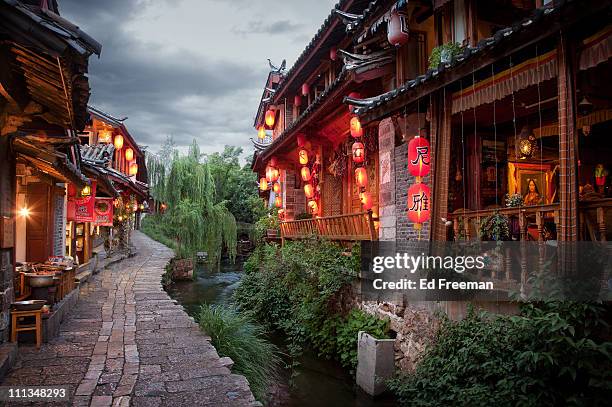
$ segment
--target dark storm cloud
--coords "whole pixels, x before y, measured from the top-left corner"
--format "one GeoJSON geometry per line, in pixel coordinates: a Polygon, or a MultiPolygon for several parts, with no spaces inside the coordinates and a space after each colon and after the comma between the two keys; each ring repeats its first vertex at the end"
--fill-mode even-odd
{"type": "Polygon", "coordinates": [[[281,35],[294,32],[302,27],[302,25],[294,23],[288,20],[280,20],[271,23],[257,20],[259,21],[250,21],[246,27],[240,26],[236,26],[232,28],[233,32],[241,35],[256,34],[266,34],[281,35]]]}

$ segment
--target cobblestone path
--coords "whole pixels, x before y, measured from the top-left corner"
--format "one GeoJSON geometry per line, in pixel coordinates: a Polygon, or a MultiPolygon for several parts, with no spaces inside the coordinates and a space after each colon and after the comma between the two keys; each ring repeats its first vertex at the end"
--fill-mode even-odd
{"type": "Polygon", "coordinates": [[[163,290],[160,282],[164,267],[173,254],[169,249],[138,232],[133,232],[133,243],[137,250],[137,255],[111,267],[95,276],[82,288],[77,306],[62,325],[60,335],[37,351],[34,346],[20,345],[19,362],[2,384],[7,385],[68,385],[73,396],[70,405],[88,406],[248,406],[256,404],[245,377],[230,373],[227,358],[220,358],[206,335],[201,333],[196,323],[163,290]]]}

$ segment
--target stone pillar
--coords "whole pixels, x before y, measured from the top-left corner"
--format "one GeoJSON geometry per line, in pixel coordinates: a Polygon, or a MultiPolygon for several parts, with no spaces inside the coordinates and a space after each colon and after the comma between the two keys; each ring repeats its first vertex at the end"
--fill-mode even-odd
{"type": "Polygon", "coordinates": [[[387,118],[380,122],[378,131],[379,145],[379,172],[379,240],[386,240],[391,241],[396,239],[396,212],[395,189],[395,128],[392,118],[387,118]]]}

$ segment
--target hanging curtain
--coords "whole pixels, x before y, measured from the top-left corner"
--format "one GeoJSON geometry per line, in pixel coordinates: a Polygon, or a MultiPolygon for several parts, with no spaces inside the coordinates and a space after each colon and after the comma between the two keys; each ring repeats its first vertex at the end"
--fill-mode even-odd
{"type": "Polygon", "coordinates": [[[612,25],[609,25],[604,29],[583,41],[583,49],[580,56],[579,67],[580,70],[586,70],[608,60],[612,54],[612,25]]]}
{"type": "Polygon", "coordinates": [[[528,60],[510,69],[501,72],[492,77],[486,79],[466,88],[462,91],[453,93],[452,114],[468,110],[481,105],[493,102],[495,100],[500,100],[509,95],[520,90],[553,78],[557,76],[557,68],[556,49],[540,56],[528,60]]]}
{"type": "Polygon", "coordinates": [[[434,0],[434,10],[439,8],[443,6],[451,0],[434,0]]]}

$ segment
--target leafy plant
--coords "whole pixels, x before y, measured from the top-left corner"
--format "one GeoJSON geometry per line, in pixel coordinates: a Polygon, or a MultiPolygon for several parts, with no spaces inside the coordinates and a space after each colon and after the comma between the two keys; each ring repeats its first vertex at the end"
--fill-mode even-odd
{"type": "Polygon", "coordinates": [[[432,52],[429,58],[429,69],[436,69],[443,62],[450,62],[451,59],[458,55],[462,52],[462,48],[460,44],[455,42],[445,44],[436,47],[432,49],[432,52]]]}
{"type": "Polygon", "coordinates": [[[274,230],[278,233],[280,230],[280,222],[278,216],[278,208],[273,208],[265,215],[260,218],[255,224],[255,229],[256,241],[261,242],[263,238],[267,235],[267,230],[274,230]]]}
{"type": "Polygon", "coordinates": [[[458,322],[443,321],[435,343],[429,347],[413,373],[400,375],[388,382],[402,405],[417,406],[457,405],[464,406],[556,406],[560,405],[597,406],[608,405],[612,392],[612,343],[604,340],[606,325],[604,318],[605,309],[600,305],[572,302],[547,302],[536,304],[522,304],[520,315],[510,316],[470,311],[465,319],[458,322]]]}
{"type": "Polygon", "coordinates": [[[388,338],[389,320],[382,320],[364,312],[358,309],[354,309],[348,315],[344,323],[339,325],[336,332],[337,338],[337,347],[339,351],[339,359],[342,365],[354,371],[357,366],[357,344],[359,331],[364,331],[378,339],[384,339],[388,338]]]}
{"type": "Polygon", "coordinates": [[[506,194],[506,206],[509,207],[520,207],[522,206],[524,202],[523,197],[521,194],[517,193],[518,194],[506,194]]]}
{"type": "Polygon", "coordinates": [[[509,221],[508,217],[496,212],[496,213],[485,218],[481,221],[479,231],[482,240],[489,240],[498,241],[507,240],[510,238],[509,221]]]}
{"type": "Polygon", "coordinates": [[[261,401],[265,401],[268,390],[272,384],[277,383],[282,362],[278,348],[266,339],[266,330],[260,325],[252,321],[249,317],[233,308],[216,305],[203,305],[198,315],[199,328],[211,337],[211,342],[221,356],[231,358],[234,363],[233,372],[244,375],[247,379],[250,387],[256,399],[261,401]]]}
{"type": "Polygon", "coordinates": [[[312,214],[305,212],[301,212],[295,216],[295,220],[303,220],[312,219],[312,214]]]}

